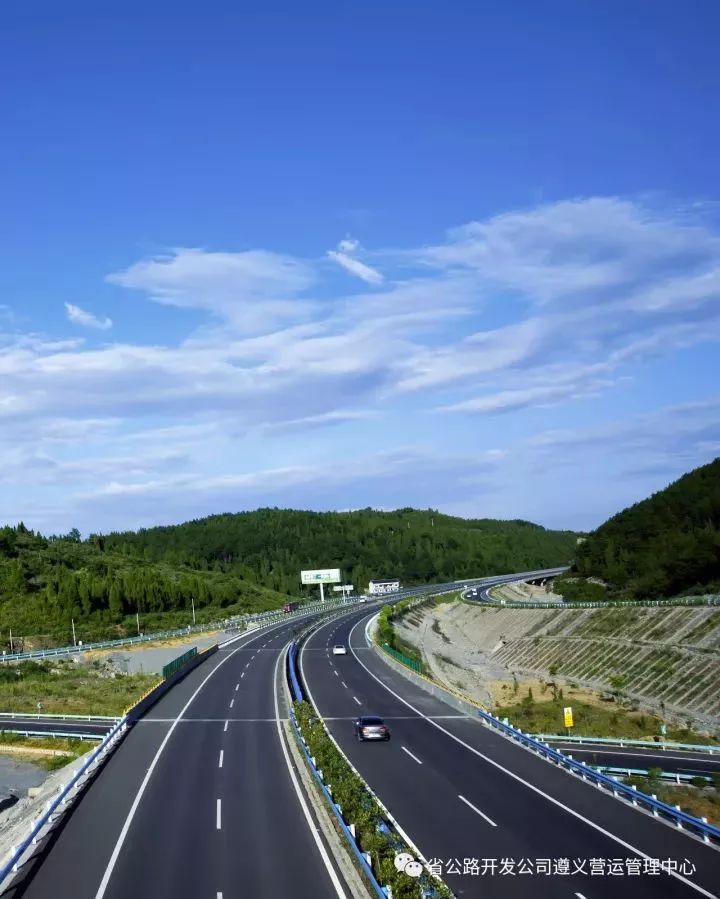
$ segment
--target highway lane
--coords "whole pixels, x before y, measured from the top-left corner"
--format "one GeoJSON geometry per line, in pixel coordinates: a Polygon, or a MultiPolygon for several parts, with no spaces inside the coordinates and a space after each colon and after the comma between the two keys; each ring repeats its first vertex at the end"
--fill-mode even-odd
{"type": "Polygon", "coordinates": [[[294,625],[282,624],[269,631],[253,631],[200,665],[158,702],[144,719],[137,723],[79,803],[32,878],[7,895],[32,899],[118,899],[132,895],[168,899],[248,895],[335,898],[348,894],[332,884],[337,875],[332,864],[328,870],[305,819],[285,762],[277,728],[275,705],[275,676],[280,670],[279,658],[294,625]]]}
{"type": "MultiPolygon", "coordinates": [[[[363,621],[371,616],[357,612],[344,623],[321,626],[300,654],[304,678],[316,704],[342,748],[428,859],[498,858],[607,859],[643,857],[689,859],[698,872],[686,883],[670,876],[615,876],[611,882],[613,895],[637,899],[714,896],[720,879],[720,853],[579,781],[420,690],[383,663],[365,643],[363,621]],[[393,731],[389,744],[357,744],[351,720],[361,713],[382,715],[393,731]],[[346,657],[329,655],[332,643],[351,641],[354,652],[346,657]],[[391,693],[375,677],[391,688],[391,693]]],[[[598,896],[598,878],[580,875],[552,877],[553,896],[598,896]]],[[[497,876],[492,876],[492,896],[537,896],[537,876],[497,876]]],[[[460,875],[446,877],[451,887],[462,896],[488,896],[488,877],[460,875]]]]}
{"type": "Polygon", "coordinates": [[[665,772],[709,776],[720,775],[720,754],[682,750],[638,747],[616,744],[578,744],[574,742],[551,741],[552,746],[572,755],[577,759],[591,765],[647,769],[658,766],[665,772]]]}
{"type": "Polygon", "coordinates": [[[58,732],[73,734],[87,734],[97,736],[100,740],[112,727],[114,722],[93,720],[85,721],[79,721],[75,719],[40,719],[29,716],[18,715],[18,717],[0,717],[0,732],[7,730],[27,730],[33,732],[49,733],[58,732]]]}

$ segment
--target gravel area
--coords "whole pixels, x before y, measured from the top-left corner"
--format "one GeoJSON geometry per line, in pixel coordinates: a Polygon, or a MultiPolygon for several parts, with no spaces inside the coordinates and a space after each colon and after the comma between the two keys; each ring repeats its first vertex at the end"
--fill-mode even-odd
{"type": "Polygon", "coordinates": [[[193,636],[186,641],[168,646],[143,647],[139,645],[135,648],[122,648],[113,652],[101,653],[95,651],[91,654],[84,654],[80,656],[81,663],[85,664],[100,659],[110,661],[116,668],[124,673],[133,674],[142,674],[161,673],[164,666],[194,646],[200,651],[212,645],[228,638],[231,634],[221,633],[216,633],[211,635],[193,636]]]}
{"type": "Polygon", "coordinates": [[[30,762],[9,757],[4,755],[0,755],[0,800],[10,795],[26,796],[29,788],[41,785],[48,778],[48,772],[39,766],[30,762]]]}

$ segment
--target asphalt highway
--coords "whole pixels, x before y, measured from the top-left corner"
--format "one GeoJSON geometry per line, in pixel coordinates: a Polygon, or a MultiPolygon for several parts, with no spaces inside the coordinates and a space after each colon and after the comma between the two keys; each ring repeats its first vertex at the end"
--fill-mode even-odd
{"type": "Polygon", "coordinates": [[[461,897],[536,897],[540,895],[602,899],[607,896],[640,899],[683,899],[700,896],[717,897],[720,887],[720,851],[614,798],[552,765],[430,695],[387,666],[366,643],[365,624],[373,615],[363,611],[319,627],[306,643],[300,655],[304,682],[317,709],[344,751],[428,861],[439,860],[449,886],[461,897]],[[639,859],[643,870],[653,868],[653,860],[672,860],[693,874],[589,874],[592,860],[604,860],[606,872],[612,871],[612,862],[621,858],[625,871],[635,869],[634,859],[639,859]],[[572,874],[523,874],[516,863],[512,874],[499,874],[500,860],[570,859],[572,874]],[[389,743],[357,743],[352,722],[360,714],[381,715],[392,731],[389,743]],[[450,861],[467,859],[497,859],[497,871],[486,875],[453,873],[450,861]],[[344,642],[350,650],[347,656],[332,656],[330,646],[344,642]]]}
{"type": "Polygon", "coordinates": [[[673,749],[657,749],[615,744],[580,744],[573,742],[564,742],[551,741],[552,746],[572,755],[577,759],[591,765],[639,769],[658,767],[664,771],[695,776],[700,775],[707,776],[720,775],[720,754],[673,749]]]}
{"type": "Polygon", "coordinates": [[[18,715],[18,717],[0,717],[0,732],[7,730],[27,730],[31,732],[51,733],[84,734],[97,736],[100,740],[113,726],[113,721],[100,721],[96,719],[83,720],[71,719],[40,719],[29,716],[18,715]]]}
{"type": "Polygon", "coordinates": [[[131,731],[84,794],[42,859],[29,864],[26,878],[6,894],[29,899],[125,899],[132,896],[156,899],[229,899],[240,896],[334,899],[349,895],[319,835],[311,811],[309,826],[285,758],[277,717],[286,718],[286,710],[276,704],[276,684],[283,675],[281,655],[297,623],[251,632],[209,658],[166,694],[131,731]]]}

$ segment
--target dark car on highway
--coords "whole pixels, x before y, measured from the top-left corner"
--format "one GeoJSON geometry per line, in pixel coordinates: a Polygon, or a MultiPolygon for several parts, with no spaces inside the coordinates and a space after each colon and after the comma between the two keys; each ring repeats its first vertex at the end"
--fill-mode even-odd
{"type": "Polygon", "coordinates": [[[390,731],[381,718],[374,716],[364,716],[359,718],[355,722],[355,730],[358,741],[373,740],[390,740],[390,731]]]}

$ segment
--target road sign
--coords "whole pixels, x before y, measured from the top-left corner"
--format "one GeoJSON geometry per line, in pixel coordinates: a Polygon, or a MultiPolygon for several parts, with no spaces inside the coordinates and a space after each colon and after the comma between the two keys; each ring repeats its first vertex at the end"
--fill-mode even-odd
{"type": "Polygon", "coordinates": [[[301,580],[302,584],[312,584],[339,583],[341,579],[340,569],[323,569],[317,570],[301,571],[301,580]]]}
{"type": "Polygon", "coordinates": [[[332,588],[334,592],[348,592],[348,593],[353,591],[354,587],[353,585],[339,585],[332,588]]]}
{"type": "Polygon", "coordinates": [[[563,711],[564,717],[564,726],[567,728],[573,727],[573,714],[572,707],[564,707],[563,711]]]}

